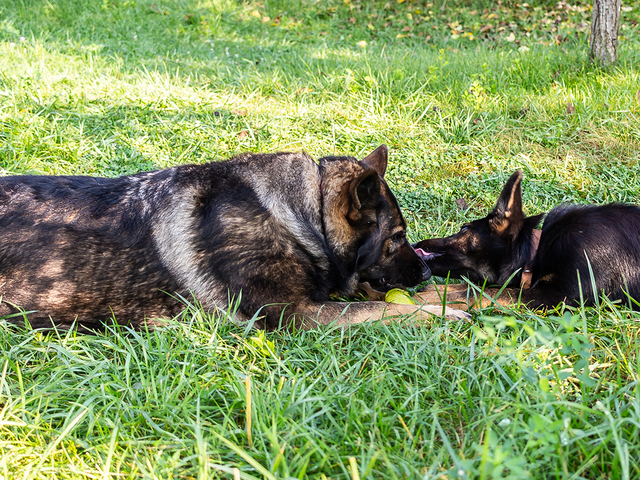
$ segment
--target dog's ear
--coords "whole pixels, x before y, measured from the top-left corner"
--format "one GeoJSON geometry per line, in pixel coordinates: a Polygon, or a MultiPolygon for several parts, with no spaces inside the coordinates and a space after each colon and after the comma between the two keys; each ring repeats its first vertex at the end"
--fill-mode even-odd
{"type": "Polygon", "coordinates": [[[365,210],[372,210],[375,216],[375,209],[380,201],[381,192],[380,183],[380,179],[377,172],[372,169],[367,169],[351,182],[349,189],[349,193],[351,202],[347,215],[350,220],[356,222],[362,219],[363,214],[365,210]]]}
{"type": "Polygon", "coordinates": [[[388,160],[388,149],[386,145],[382,144],[371,153],[362,160],[362,163],[373,169],[378,173],[381,178],[383,178],[386,171],[388,160]]]}
{"type": "Polygon", "coordinates": [[[522,177],[522,173],[519,169],[509,178],[502,191],[495,207],[492,213],[492,217],[490,220],[491,227],[499,234],[504,233],[512,225],[521,223],[525,217],[522,208],[521,185],[522,177]]]}

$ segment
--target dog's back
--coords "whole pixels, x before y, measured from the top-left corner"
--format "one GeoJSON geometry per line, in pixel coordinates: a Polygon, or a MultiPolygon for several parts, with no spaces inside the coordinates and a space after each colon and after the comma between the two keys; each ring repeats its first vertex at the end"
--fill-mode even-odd
{"type": "Polygon", "coordinates": [[[623,204],[581,206],[568,205],[555,208],[548,213],[543,224],[538,250],[531,265],[533,293],[547,306],[555,305],[566,298],[575,301],[580,300],[580,288],[584,300],[592,302],[594,298],[593,287],[594,281],[599,295],[603,290],[611,300],[628,300],[625,290],[632,298],[640,300],[640,207],[623,204]]]}
{"type": "MultiPolygon", "coordinates": [[[[332,289],[339,291],[341,286],[332,281],[331,256],[319,233],[322,227],[320,207],[319,176],[315,162],[304,154],[242,155],[229,161],[198,166],[189,165],[117,178],[100,178],[80,176],[13,176],[0,178],[0,292],[3,296],[0,315],[17,313],[12,304],[42,311],[28,316],[33,326],[51,326],[50,318],[76,319],[85,327],[96,327],[114,313],[137,324],[143,311],[146,318],[174,316],[185,306],[177,298],[194,296],[208,308],[228,308],[230,293],[257,286],[246,278],[264,273],[264,265],[271,259],[280,257],[280,269],[308,267],[319,280],[313,289],[326,297],[332,289]]],[[[246,309],[256,311],[265,304],[257,305],[264,296],[245,292],[246,309]]],[[[277,298],[292,298],[287,289],[299,289],[299,285],[277,282],[277,298]]],[[[273,277],[261,280],[263,290],[271,288],[273,277]]],[[[290,271],[293,278],[296,274],[304,284],[304,272],[290,271]]]]}
{"type": "Polygon", "coordinates": [[[136,318],[143,310],[150,318],[177,314],[181,309],[178,301],[162,292],[189,294],[171,275],[161,260],[153,238],[153,221],[174,192],[169,177],[176,174],[171,169],[117,178],[46,176],[13,176],[0,178],[0,292],[3,301],[0,305],[0,315],[20,313],[19,307],[42,311],[28,315],[33,327],[51,327],[50,316],[65,319],[65,323],[78,319],[87,328],[97,327],[115,311],[122,312],[128,318],[136,318]]]}

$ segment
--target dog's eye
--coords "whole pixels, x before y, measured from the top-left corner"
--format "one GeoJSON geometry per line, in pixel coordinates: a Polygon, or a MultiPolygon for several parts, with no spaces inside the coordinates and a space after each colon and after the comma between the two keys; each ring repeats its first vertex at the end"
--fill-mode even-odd
{"type": "Polygon", "coordinates": [[[460,232],[464,232],[468,230],[468,226],[464,225],[463,225],[460,230],[460,232]]]}
{"type": "Polygon", "coordinates": [[[398,232],[398,233],[392,236],[392,240],[395,241],[400,241],[404,240],[406,234],[404,233],[406,232],[398,232]]]}

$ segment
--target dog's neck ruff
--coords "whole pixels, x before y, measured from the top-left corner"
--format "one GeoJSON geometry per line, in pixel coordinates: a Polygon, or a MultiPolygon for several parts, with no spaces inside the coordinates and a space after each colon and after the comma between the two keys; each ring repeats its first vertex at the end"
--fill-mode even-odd
{"type": "Polygon", "coordinates": [[[532,230],[531,250],[530,257],[528,261],[523,270],[521,277],[521,281],[520,286],[524,289],[528,289],[531,287],[532,277],[531,265],[534,258],[537,252],[540,240],[541,230],[537,229],[532,230]]]}

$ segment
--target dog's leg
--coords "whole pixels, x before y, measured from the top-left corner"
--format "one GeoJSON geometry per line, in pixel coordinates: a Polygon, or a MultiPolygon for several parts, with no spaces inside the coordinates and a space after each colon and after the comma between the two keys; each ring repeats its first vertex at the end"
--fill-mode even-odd
{"type": "Polygon", "coordinates": [[[375,301],[373,302],[334,302],[317,305],[311,305],[305,308],[296,307],[296,320],[295,324],[301,328],[306,329],[314,328],[320,325],[326,325],[335,321],[336,325],[345,326],[379,320],[387,322],[394,317],[405,316],[410,316],[413,321],[430,321],[435,316],[443,316],[449,320],[469,319],[469,314],[460,310],[448,307],[443,310],[442,305],[404,305],[375,301]]]}
{"type": "Polygon", "coordinates": [[[385,297],[386,293],[381,291],[376,290],[367,282],[360,282],[357,287],[357,292],[363,295],[367,300],[372,301],[385,301],[385,297]]]}
{"type": "Polygon", "coordinates": [[[436,285],[431,284],[425,290],[416,294],[413,298],[421,303],[436,305],[441,304],[446,300],[446,304],[461,310],[468,310],[471,308],[484,308],[496,303],[501,306],[512,306],[517,304],[520,294],[520,289],[506,288],[502,290],[495,288],[486,288],[482,290],[482,295],[479,291],[464,284],[436,285]]]}
{"type": "MultiPolygon", "coordinates": [[[[567,292],[566,288],[564,289],[552,283],[539,282],[536,286],[529,289],[523,290],[521,294],[520,303],[527,306],[532,309],[538,309],[553,308],[563,302],[575,306],[579,305],[580,294],[578,289],[574,292],[567,292]]],[[[588,291],[584,296],[585,301],[587,305],[593,304],[593,297],[590,287],[588,291]]]]}

